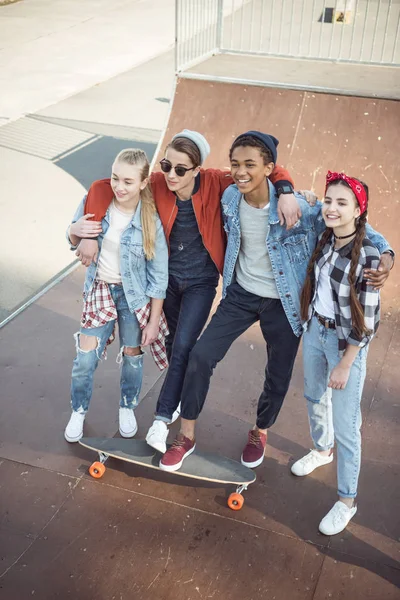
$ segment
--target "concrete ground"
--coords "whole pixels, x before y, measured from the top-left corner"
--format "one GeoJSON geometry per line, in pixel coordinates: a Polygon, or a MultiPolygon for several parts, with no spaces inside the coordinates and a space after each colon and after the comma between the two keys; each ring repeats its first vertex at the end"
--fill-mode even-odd
{"type": "Polygon", "coordinates": [[[85,191],[93,180],[108,176],[114,155],[122,148],[136,146],[143,148],[151,159],[166,121],[174,80],[173,50],[174,30],[174,1],[168,0],[160,4],[150,0],[107,2],[95,0],[53,3],[49,0],[23,0],[19,3],[0,7],[0,154],[0,178],[2,182],[0,237],[0,323],[72,264],[74,259],[65,242],[65,229],[85,191]]]}
{"type": "MultiPolygon", "coordinates": [[[[400,596],[399,466],[397,436],[400,337],[397,314],[387,312],[371,349],[363,402],[363,461],[358,512],[344,533],[330,539],[318,534],[318,522],[335,501],[336,482],[335,463],[301,480],[290,475],[290,464],[308,450],[310,442],[302,390],[301,355],[297,361],[290,390],[278,422],[271,431],[266,459],[257,472],[257,481],[246,491],[244,508],[235,514],[225,504],[232,487],[200,483],[110,460],[104,478],[96,482],[86,474],[94,453],[64,441],[62,433],[69,416],[70,367],[74,356],[73,336],[80,316],[84,270],[81,266],[35,301],[0,331],[1,393],[0,452],[0,598],[7,600],[68,600],[192,600],[212,598],[242,600],[397,600],[400,596]]],[[[172,31],[173,2],[84,0],[78,1],[23,0],[0,8],[1,78],[0,177],[3,184],[0,254],[0,321],[72,262],[63,238],[65,225],[91,180],[107,175],[112,156],[125,145],[140,144],[152,155],[167,117],[173,77],[172,31]],[[130,25],[136,22],[134,53],[130,25]]],[[[235,343],[213,378],[209,398],[199,423],[198,443],[201,448],[238,459],[249,429],[254,422],[257,400],[263,377],[265,346],[256,324],[235,343]]],[[[85,430],[86,435],[114,437],[118,428],[118,374],[115,343],[96,374],[94,395],[85,430]]],[[[142,402],[138,409],[139,439],[144,439],[163,380],[150,358],[146,355],[142,402]]]]}
{"type": "MultiPolygon", "coordinates": [[[[86,473],[95,453],[63,440],[63,429],[69,417],[70,366],[74,355],[73,335],[80,315],[80,296],[84,272],[80,267],[2,329],[0,353],[2,368],[2,418],[0,424],[0,597],[9,600],[65,600],[193,600],[202,599],[264,600],[398,600],[400,587],[399,470],[396,417],[398,409],[400,334],[394,319],[384,320],[370,349],[368,374],[363,397],[363,457],[357,514],[343,533],[331,538],[318,534],[318,523],[336,499],[336,461],[305,478],[294,478],[288,469],[310,446],[305,403],[302,394],[301,356],[297,361],[290,390],[277,423],[270,431],[266,460],[256,471],[257,479],[245,493],[245,503],[240,512],[232,512],[225,503],[233,487],[190,480],[110,459],[103,479],[95,481],[86,473]]],[[[257,324],[235,343],[213,377],[207,404],[198,423],[197,441],[199,448],[238,459],[254,418],[263,377],[265,345],[257,324]]],[[[116,345],[96,374],[94,394],[85,429],[85,435],[113,437],[118,429],[118,368],[115,363],[116,345]]],[[[152,360],[146,357],[142,403],[136,411],[139,425],[138,438],[143,439],[150,423],[162,381],[152,360]]]]}
{"type": "Polygon", "coordinates": [[[174,39],[174,0],[166,0],[161,3],[154,0],[115,0],[111,3],[107,0],[59,0],[55,3],[50,0],[22,0],[18,3],[0,7],[0,51],[1,81],[0,117],[5,120],[18,118],[22,115],[32,113],[100,83],[141,64],[173,47],[174,39]]]}

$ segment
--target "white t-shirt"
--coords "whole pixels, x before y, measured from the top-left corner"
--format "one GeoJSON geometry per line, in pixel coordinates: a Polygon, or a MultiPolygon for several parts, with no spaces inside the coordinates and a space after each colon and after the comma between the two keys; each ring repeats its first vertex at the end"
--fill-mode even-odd
{"type": "Polygon", "coordinates": [[[236,279],[237,283],[247,291],[264,298],[280,298],[276,285],[271,263],[266,244],[266,240],[269,233],[269,204],[261,209],[250,206],[242,195],[240,203],[239,210],[241,233],[241,244],[235,268],[236,279]]]}
{"type": "Polygon", "coordinates": [[[329,319],[335,319],[335,312],[331,289],[329,271],[329,262],[327,261],[320,270],[319,280],[318,278],[316,296],[314,302],[314,307],[317,313],[329,319]]]}
{"type": "Polygon", "coordinates": [[[110,204],[109,216],[110,222],[109,227],[104,237],[98,263],[97,278],[108,283],[120,283],[122,279],[120,269],[120,242],[122,233],[127,227],[131,221],[134,213],[125,213],[120,211],[115,205],[114,201],[110,204]]]}

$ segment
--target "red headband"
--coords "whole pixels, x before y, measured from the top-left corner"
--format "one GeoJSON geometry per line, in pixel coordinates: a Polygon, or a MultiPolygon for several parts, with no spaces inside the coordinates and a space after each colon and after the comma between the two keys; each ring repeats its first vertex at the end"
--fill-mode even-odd
{"type": "Polygon", "coordinates": [[[367,208],[367,196],[366,191],[363,185],[356,179],[349,177],[343,173],[340,173],[328,171],[326,178],[326,183],[325,194],[329,185],[333,182],[337,180],[343,180],[349,185],[355,196],[360,208],[360,214],[364,213],[367,208]]]}

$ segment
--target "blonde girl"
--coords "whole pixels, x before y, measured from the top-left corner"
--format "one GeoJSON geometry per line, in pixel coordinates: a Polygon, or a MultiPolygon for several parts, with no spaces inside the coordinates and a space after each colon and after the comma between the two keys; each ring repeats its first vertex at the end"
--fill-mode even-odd
{"type": "Polygon", "coordinates": [[[82,238],[98,234],[99,250],[98,255],[86,272],[84,287],[84,304],[80,330],[75,336],[77,353],[73,364],[71,387],[71,399],[72,413],[65,431],[65,437],[68,442],[76,442],[82,437],[84,421],[92,395],[94,373],[108,343],[113,340],[115,327],[118,322],[120,349],[117,360],[121,365],[119,415],[119,432],[124,437],[134,437],[137,427],[134,411],[138,404],[142,382],[143,364],[142,346],[154,344],[162,334],[162,306],[168,283],[168,250],[162,226],[156,210],[149,182],[149,163],[145,153],[137,149],[125,149],[118,154],[112,166],[111,181],[113,199],[101,221],[89,221],[90,215],[84,215],[85,197],[79,205],[68,231],[71,249],[75,251],[82,238]]]}

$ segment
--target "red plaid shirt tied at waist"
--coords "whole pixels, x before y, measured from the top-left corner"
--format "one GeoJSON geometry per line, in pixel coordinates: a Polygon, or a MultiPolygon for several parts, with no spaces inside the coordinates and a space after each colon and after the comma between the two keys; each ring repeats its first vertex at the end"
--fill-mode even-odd
{"type": "MultiPolygon", "coordinates": [[[[81,321],[81,328],[95,328],[100,327],[113,320],[117,320],[117,310],[109,288],[109,284],[103,281],[95,280],[91,289],[84,301],[83,311],[81,321]]],[[[163,311],[160,317],[158,335],[156,339],[150,346],[151,354],[156,364],[161,371],[168,366],[168,362],[165,345],[165,338],[169,333],[167,323],[163,311]]],[[[151,306],[150,301],[147,305],[134,311],[136,316],[141,330],[145,328],[150,318],[151,306]]],[[[113,342],[115,338],[115,327],[107,342],[106,346],[113,342]]]]}

